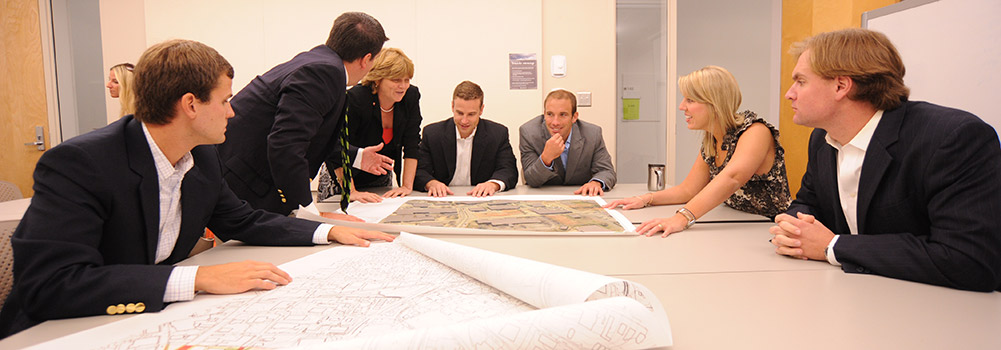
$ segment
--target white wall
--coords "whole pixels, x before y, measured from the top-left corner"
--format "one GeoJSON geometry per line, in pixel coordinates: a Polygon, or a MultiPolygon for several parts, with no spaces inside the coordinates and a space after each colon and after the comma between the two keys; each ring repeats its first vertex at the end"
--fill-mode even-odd
{"type": "MultiPolygon", "coordinates": [[[[102,46],[104,79],[106,80],[108,70],[115,65],[126,62],[135,64],[141,54],[147,46],[145,32],[145,16],[135,14],[142,14],[144,5],[143,1],[127,0],[100,0],[100,19],[102,46]]],[[[120,103],[118,99],[113,99],[106,90],[105,97],[108,124],[119,118],[120,108],[120,103]]]]}
{"type": "MultiPolygon", "coordinates": [[[[728,69],[735,77],[741,89],[743,102],[739,110],[749,109],[778,127],[779,75],[778,58],[780,27],[774,24],[780,23],[780,0],[747,0],[741,1],[719,0],[677,0],[677,75],[682,76],[707,65],[717,65],[728,69]]],[[[688,130],[684,121],[683,112],[677,110],[677,106],[667,106],[672,109],[677,132],[675,140],[677,161],[674,171],[676,183],[680,183],[690,170],[693,163],[699,156],[702,132],[688,130]]],[[[677,95],[677,101],[682,101],[680,90],[677,95]]]]}
{"type": "MultiPolygon", "coordinates": [[[[172,1],[146,0],[137,4],[127,0],[102,0],[102,16],[131,16],[129,35],[143,34],[144,40],[119,39],[123,34],[106,25],[101,38],[117,45],[105,45],[106,67],[136,57],[150,44],[173,38],[183,38],[201,41],[219,50],[235,67],[234,91],[238,91],[254,77],[304,51],[324,42],[334,19],[345,11],[363,11],[379,19],[391,40],[385,46],[402,48],[417,65],[413,83],[422,89],[421,107],[425,125],[451,116],[449,105],[453,87],[464,79],[474,81],[484,88],[486,106],[483,117],[508,125],[513,147],[518,148],[518,126],[542,112],[542,100],[548,91],[558,87],[593,93],[592,107],[580,108],[581,118],[602,126],[606,143],[614,161],[615,153],[615,2],[611,0],[514,0],[501,2],[442,0],[395,0],[362,2],[314,0],[271,1],[267,0],[172,1]],[[539,60],[539,88],[535,90],[508,90],[508,53],[536,53],[539,60]],[[552,78],[549,71],[549,56],[567,55],[569,71],[565,78],[552,78]]],[[[109,118],[117,118],[117,106],[109,109],[109,118]]]]}
{"type": "Polygon", "coordinates": [[[900,53],[906,69],[904,83],[911,89],[910,100],[924,101],[969,111],[989,123],[997,130],[1001,130],[1001,116],[997,112],[996,96],[1001,87],[1001,45],[998,40],[1001,36],[1001,2],[994,0],[941,0],[924,4],[920,2],[907,2],[895,4],[879,10],[872,11],[871,15],[886,11],[897,11],[869,19],[867,28],[885,33],[900,53]]]}

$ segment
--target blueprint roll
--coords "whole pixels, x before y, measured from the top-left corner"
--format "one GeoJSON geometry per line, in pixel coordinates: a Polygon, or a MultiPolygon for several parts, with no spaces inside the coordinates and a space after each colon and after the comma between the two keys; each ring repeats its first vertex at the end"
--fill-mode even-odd
{"type": "Polygon", "coordinates": [[[649,289],[639,284],[624,280],[492,252],[402,232],[393,244],[401,244],[477,280],[534,306],[539,310],[439,327],[412,330],[366,338],[361,338],[312,346],[307,349],[386,349],[409,348],[473,348],[487,343],[515,325],[519,328],[531,327],[533,337],[519,338],[523,331],[504,344],[491,344],[493,348],[534,348],[540,333],[557,335],[576,334],[578,338],[574,346],[585,345],[616,349],[641,349],[669,346],[673,344],[668,318],[660,302],[649,289]]]}

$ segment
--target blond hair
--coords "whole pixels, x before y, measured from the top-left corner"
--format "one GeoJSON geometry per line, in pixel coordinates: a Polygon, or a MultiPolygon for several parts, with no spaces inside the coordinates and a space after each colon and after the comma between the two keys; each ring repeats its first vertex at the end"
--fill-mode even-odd
{"type": "Polygon", "coordinates": [[[133,79],[134,77],[133,73],[134,67],[131,63],[120,63],[108,69],[113,72],[114,72],[119,85],[120,117],[128,114],[132,114],[135,112],[134,103],[133,79]]]}
{"type": "Polygon", "coordinates": [[[796,43],[791,46],[789,53],[799,58],[805,50],[810,50],[810,66],[814,73],[829,80],[839,76],[848,76],[855,86],[847,97],[852,100],[870,102],[876,109],[889,110],[895,108],[908,98],[909,90],[904,84],[903,79],[905,68],[903,62],[894,46],[884,34],[867,29],[853,28],[823,33],[796,43]]]}
{"type": "Polygon", "coordinates": [[[702,140],[702,146],[708,156],[716,156],[716,147],[712,131],[717,130],[725,134],[735,129],[743,124],[743,119],[738,117],[736,112],[742,101],[742,96],[737,81],[731,73],[722,67],[709,65],[679,78],[678,85],[684,97],[708,106],[710,130],[704,132],[702,140]]]}
{"type": "Polygon", "coordinates": [[[399,48],[384,48],[375,56],[372,68],[359,83],[370,88],[373,94],[377,94],[377,86],[379,80],[386,79],[390,79],[413,78],[414,72],[414,64],[399,48]]]}

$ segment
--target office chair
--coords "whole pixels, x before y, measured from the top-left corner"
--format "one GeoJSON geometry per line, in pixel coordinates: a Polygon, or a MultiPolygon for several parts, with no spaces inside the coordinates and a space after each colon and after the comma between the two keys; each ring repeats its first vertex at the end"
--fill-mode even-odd
{"type": "Polygon", "coordinates": [[[0,309],[3,306],[11,290],[14,283],[13,272],[13,252],[11,242],[11,237],[20,221],[0,221],[0,309]]]}

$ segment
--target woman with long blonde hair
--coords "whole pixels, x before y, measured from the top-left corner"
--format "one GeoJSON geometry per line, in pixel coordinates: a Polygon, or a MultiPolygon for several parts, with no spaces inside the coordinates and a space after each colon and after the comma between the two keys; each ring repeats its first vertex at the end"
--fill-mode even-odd
{"type": "Polygon", "coordinates": [[[634,197],[612,201],[606,208],[636,209],[652,205],[685,204],[673,216],[645,221],[636,231],[649,236],[662,231],[662,237],[688,228],[700,217],[722,203],[739,210],[772,218],[787,209],[791,201],[784,159],[784,151],[779,142],[777,129],[750,111],[736,112],[741,102],[741,94],[735,78],[726,69],[716,66],[706,66],[679,79],[678,85],[684,97],[679,107],[684,113],[688,129],[703,131],[700,158],[680,185],[634,197]]]}
{"type": "Polygon", "coordinates": [[[120,110],[119,117],[134,113],[134,94],[132,90],[133,86],[133,73],[134,65],[130,63],[123,63],[110,67],[109,72],[108,81],[106,85],[112,98],[118,98],[120,102],[120,110]]]}

